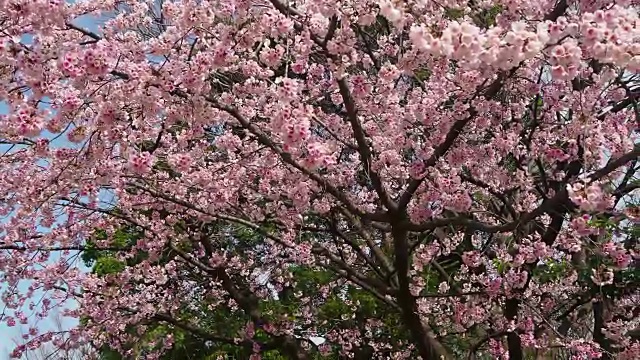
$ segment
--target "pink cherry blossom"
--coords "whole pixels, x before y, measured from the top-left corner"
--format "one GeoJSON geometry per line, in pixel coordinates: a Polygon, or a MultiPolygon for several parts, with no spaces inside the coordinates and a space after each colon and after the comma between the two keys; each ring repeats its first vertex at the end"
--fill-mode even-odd
{"type": "Polygon", "coordinates": [[[577,358],[638,359],[638,239],[638,71],[640,67],[640,18],[634,1],[511,1],[283,0],[50,1],[10,0],[0,5],[0,100],[4,106],[0,121],[0,273],[3,282],[0,321],[9,326],[27,325],[23,343],[12,350],[14,358],[40,347],[71,349],[87,345],[110,348],[128,358],[158,359],[178,343],[178,329],[243,350],[253,359],[266,358],[266,348],[293,360],[320,356],[403,359],[472,358],[521,359],[530,354],[577,358]],[[43,331],[37,324],[59,309],[82,323],[63,332],[43,331]],[[112,273],[90,272],[77,261],[82,254],[107,254],[115,265],[112,273]],[[209,318],[223,312],[235,321],[212,327],[209,318]],[[91,31],[79,25],[93,18],[91,31]],[[149,353],[141,354],[137,345],[143,342],[149,353]],[[152,330],[161,323],[167,334],[152,330]]]}

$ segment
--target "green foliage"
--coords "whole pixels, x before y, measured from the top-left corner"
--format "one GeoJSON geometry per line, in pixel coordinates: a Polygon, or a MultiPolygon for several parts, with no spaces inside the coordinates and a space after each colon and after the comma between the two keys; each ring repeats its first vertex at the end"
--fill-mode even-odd
{"type": "Polygon", "coordinates": [[[533,269],[533,275],[537,278],[540,283],[548,283],[556,281],[566,276],[571,268],[570,264],[565,260],[547,259],[543,265],[538,266],[533,269]]]}
{"type": "Polygon", "coordinates": [[[465,14],[463,9],[451,8],[446,8],[445,11],[445,16],[450,19],[453,20],[457,20],[463,18],[465,14]]]}
{"type": "Polygon", "coordinates": [[[414,76],[420,81],[424,81],[428,80],[432,73],[431,69],[430,69],[426,67],[421,67],[423,68],[419,68],[414,71],[414,76]]]}
{"type": "MultiPolygon", "coordinates": [[[[309,298],[317,321],[314,325],[316,330],[322,333],[345,327],[363,329],[369,319],[382,319],[382,325],[375,328],[373,336],[377,339],[392,344],[409,341],[410,337],[397,311],[367,291],[347,284],[336,286],[336,274],[325,269],[297,265],[290,268],[294,280],[289,288],[284,289],[273,299],[262,299],[259,303],[265,321],[274,322],[285,320],[295,321],[304,305],[300,298],[309,298]],[[322,286],[331,286],[328,298],[320,296],[317,289],[322,286]],[[344,314],[352,314],[348,319],[344,314]]],[[[136,343],[130,345],[135,354],[141,355],[146,351],[157,349],[161,340],[171,333],[174,339],[174,347],[160,359],[165,360],[189,359],[202,360],[223,358],[234,359],[248,359],[252,352],[250,347],[217,342],[209,343],[200,337],[161,322],[148,324],[146,334],[136,343]]],[[[199,298],[192,300],[189,306],[182,309],[174,316],[185,322],[195,319],[198,328],[222,338],[234,339],[242,332],[250,318],[241,309],[233,309],[217,303],[220,299],[199,298]],[[209,307],[215,299],[215,307],[209,307]]],[[[100,276],[121,272],[128,266],[133,266],[144,257],[139,256],[125,262],[118,260],[114,251],[98,250],[95,244],[125,247],[134,245],[144,234],[132,228],[123,227],[112,234],[97,229],[89,243],[89,249],[82,259],[89,265],[93,266],[93,272],[100,276]]],[[[231,226],[211,222],[198,230],[216,234],[216,247],[231,249],[240,257],[244,251],[259,251],[265,240],[264,234],[274,230],[275,225],[268,224],[258,231],[252,228],[237,225],[231,226]]],[[[262,359],[275,360],[288,359],[285,355],[275,350],[261,352],[262,359]]],[[[125,360],[113,351],[105,347],[101,352],[102,360],[125,360]]],[[[435,289],[439,284],[438,273],[425,274],[428,289],[435,289]]],[[[260,343],[269,343],[274,339],[257,327],[254,340],[260,343]]],[[[178,233],[188,231],[190,225],[180,221],[176,226],[178,233]]],[[[322,359],[335,360],[339,358],[338,352],[322,359]]],[[[298,331],[305,332],[304,325],[299,325],[298,331]]],[[[306,219],[313,223],[319,219],[306,219]]],[[[181,247],[192,245],[176,244],[181,247]]]]}
{"type": "Polygon", "coordinates": [[[590,219],[587,223],[590,227],[593,227],[603,229],[608,231],[612,231],[616,229],[617,227],[617,222],[615,222],[611,217],[607,217],[601,216],[599,217],[594,217],[590,219]]]}
{"type": "Polygon", "coordinates": [[[121,248],[132,246],[142,237],[143,233],[131,227],[122,227],[114,232],[111,236],[103,229],[96,229],[91,237],[85,245],[85,249],[82,254],[81,257],[86,266],[91,267],[100,257],[112,257],[115,252],[101,250],[96,244],[96,242],[104,242],[108,240],[107,245],[108,247],[121,248]]]}
{"type": "Polygon", "coordinates": [[[502,162],[502,166],[507,170],[512,173],[516,172],[518,168],[518,162],[517,158],[512,154],[514,153],[509,153],[503,158],[502,162]]]}
{"type": "Polygon", "coordinates": [[[109,349],[105,347],[106,348],[104,348],[100,350],[99,359],[102,360],[124,360],[124,358],[117,352],[113,350],[109,349]]]}
{"type": "Polygon", "coordinates": [[[484,10],[479,14],[478,19],[480,20],[480,24],[487,27],[491,27],[496,25],[496,18],[503,10],[502,5],[495,5],[488,9],[484,10]]]}
{"type": "Polygon", "coordinates": [[[93,269],[93,273],[101,276],[118,273],[124,270],[126,266],[126,264],[112,257],[106,256],[102,256],[95,260],[95,263],[93,269]]]}
{"type": "Polygon", "coordinates": [[[472,13],[465,13],[465,9],[455,8],[445,8],[445,17],[451,20],[461,20],[465,15],[469,15],[474,21],[476,25],[483,27],[491,27],[496,25],[496,18],[503,10],[502,5],[495,5],[488,9],[483,9],[479,12],[475,11],[472,13]]]}
{"type": "Polygon", "coordinates": [[[503,275],[508,271],[509,267],[508,263],[497,258],[496,258],[492,260],[492,262],[498,274],[503,275]]]}

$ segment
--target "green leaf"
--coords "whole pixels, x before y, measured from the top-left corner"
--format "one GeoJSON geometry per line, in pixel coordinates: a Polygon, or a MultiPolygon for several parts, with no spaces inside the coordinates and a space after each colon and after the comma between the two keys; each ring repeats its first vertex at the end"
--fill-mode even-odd
{"type": "Polygon", "coordinates": [[[105,275],[118,273],[124,270],[126,265],[123,262],[119,261],[113,257],[100,257],[96,262],[93,271],[96,275],[103,276],[105,275]]]}

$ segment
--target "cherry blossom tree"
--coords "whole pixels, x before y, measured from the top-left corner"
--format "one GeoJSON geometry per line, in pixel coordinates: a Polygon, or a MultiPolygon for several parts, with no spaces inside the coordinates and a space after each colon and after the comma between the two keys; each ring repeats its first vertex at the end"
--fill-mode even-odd
{"type": "Polygon", "coordinates": [[[640,25],[637,4],[630,0],[455,1],[287,0],[111,0],[64,2],[60,0],[4,0],[0,2],[0,95],[9,112],[0,119],[2,144],[0,267],[5,285],[3,323],[29,322],[22,309],[27,306],[40,317],[69,302],[80,304],[64,315],[81,319],[79,326],[63,334],[33,330],[13,356],[46,343],[65,350],[89,343],[132,357],[143,338],[145,358],[158,359],[175,345],[175,334],[186,334],[256,359],[376,358],[387,359],[523,358],[553,354],[574,359],[636,359],[640,357],[640,302],[638,172],[640,25]],[[77,25],[80,16],[106,19],[94,32],[77,25]],[[102,271],[85,272],[77,260],[86,253],[102,271]],[[31,282],[27,291],[19,291],[21,281],[31,282]]]}
{"type": "MultiPolygon", "coordinates": [[[[48,343],[36,348],[29,349],[22,354],[22,357],[27,360],[78,360],[90,358],[96,355],[95,350],[90,346],[85,346],[69,348],[63,347],[56,347],[49,343],[48,343]]],[[[49,318],[53,323],[55,332],[62,333],[66,331],[67,327],[62,316],[59,314],[50,314],[49,318]]],[[[23,327],[23,329],[21,329],[22,337],[12,340],[19,346],[24,343],[24,338],[29,338],[28,334],[31,330],[23,327]]]]}

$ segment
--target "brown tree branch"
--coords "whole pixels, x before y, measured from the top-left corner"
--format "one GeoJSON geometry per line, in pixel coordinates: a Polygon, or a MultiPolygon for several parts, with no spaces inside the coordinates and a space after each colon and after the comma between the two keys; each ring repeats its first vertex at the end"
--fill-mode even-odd
{"type": "Polygon", "coordinates": [[[404,324],[408,329],[414,341],[420,355],[424,359],[450,359],[450,355],[443,345],[437,340],[435,335],[431,329],[421,319],[415,297],[411,294],[410,287],[411,280],[408,275],[410,262],[409,257],[409,251],[407,237],[407,231],[400,229],[394,229],[392,233],[395,255],[395,265],[397,272],[399,287],[397,296],[404,324]]]}
{"type": "Polygon", "coordinates": [[[301,164],[294,160],[291,154],[285,152],[266,134],[260,129],[239,113],[237,109],[220,104],[213,98],[207,97],[206,100],[211,103],[214,107],[227,113],[237,120],[242,126],[258,139],[261,144],[266,146],[276,153],[283,162],[300,171],[323,188],[330,194],[339,201],[353,213],[365,218],[375,221],[384,222],[388,222],[388,218],[386,214],[380,213],[368,213],[359,209],[346,197],[344,193],[331,184],[320,175],[305,168],[301,164]]]}
{"type": "Polygon", "coordinates": [[[391,213],[397,211],[398,207],[396,203],[390,198],[378,173],[371,168],[372,154],[366,139],[366,136],[357,115],[357,109],[352,97],[346,80],[343,78],[338,81],[338,87],[347,111],[347,116],[354,136],[358,145],[358,150],[362,164],[366,173],[367,173],[376,192],[382,202],[391,213]]]}

